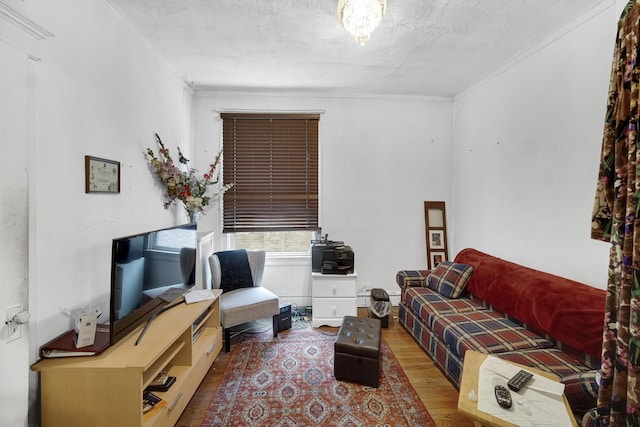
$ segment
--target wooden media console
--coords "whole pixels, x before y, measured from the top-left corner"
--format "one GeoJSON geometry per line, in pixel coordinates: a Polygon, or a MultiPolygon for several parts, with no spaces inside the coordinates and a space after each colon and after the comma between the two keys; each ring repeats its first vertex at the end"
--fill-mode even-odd
{"type": "Polygon", "coordinates": [[[178,419],[222,348],[222,330],[220,326],[219,302],[217,298],[187,305],[183,304],[174,307],[155,318],[138,345],[134,345],[142,329],[142,325],[121,341],[97,356],[42,359],[32,366],[32,370],[40,372],[41,423],[43,427],[58,426],[90,426],[94,427],[131,426],[156,427],[174,425],[178,419]],[[152,392],[167,403],[153,416],[144,419],[142,398],[144,390],[161,371],[168,371],[168,375],[176,377],[175,383],[165,392],[152,392]]]}

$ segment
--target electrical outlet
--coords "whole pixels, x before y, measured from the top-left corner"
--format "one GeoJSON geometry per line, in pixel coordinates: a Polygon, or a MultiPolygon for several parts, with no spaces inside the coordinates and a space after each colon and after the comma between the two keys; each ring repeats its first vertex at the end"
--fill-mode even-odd
{"type": "Polygon", "coordinates": [[[5,321],[7,332],[6,336],[7,336],[6,342],[9,343],[13,341],[17,340],[21,338],[21,325],[17,323],[12,320],[13,317],[21,312],[21,304],[11,306],[6,308],[6,321],[5,321]]]}

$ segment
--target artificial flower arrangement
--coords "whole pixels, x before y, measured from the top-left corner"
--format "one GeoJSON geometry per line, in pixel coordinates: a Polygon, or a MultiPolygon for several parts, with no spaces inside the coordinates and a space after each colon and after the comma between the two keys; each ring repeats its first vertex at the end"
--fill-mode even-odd
{"type": "Polygon", "coordinates": [[[204,208],[234,185],[229,183],[221,187],[220,191],[210,196],[206,194],[209,186],[219,183],[219,174],[216,170],[220,162],[221,155],[220,151],[211,165],[208,171],[199,178],[196,169],[187,167],[189,160],[182,153],[178,146],[178,161],[187,170],[181,170],[174,162],[168,150],[164,145],[159,136],[155,134],[156,141],[160,147],[157,158],[152,149],[147,148],[146,156],[153,170],[161,182],[165,185],[164,206],[166,210],[177,200],[182,202],[191,222],[195,222],[198,213],[204,213],[204,208]]]}

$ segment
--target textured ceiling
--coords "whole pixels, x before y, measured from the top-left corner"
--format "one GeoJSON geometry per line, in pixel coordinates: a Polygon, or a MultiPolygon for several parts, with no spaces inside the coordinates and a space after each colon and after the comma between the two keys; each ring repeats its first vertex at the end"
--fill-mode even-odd
{"type": "Polygon", "coordinates": [[[188,84],[197,90],[252,91],[296,91],[346,94],[375,94],[452,96],[464,90],[597,6],[613,5],[615,0],[387,0],[387,13],[367,44],[363,48],[337,23],[337,0],[107,0],[120,15],[136,29],[188,84]]]}

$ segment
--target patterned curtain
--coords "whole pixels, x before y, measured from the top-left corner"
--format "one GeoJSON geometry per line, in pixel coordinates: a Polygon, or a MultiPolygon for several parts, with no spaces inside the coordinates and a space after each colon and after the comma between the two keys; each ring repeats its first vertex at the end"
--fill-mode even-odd
{"type": "Polygon", "coordinates": [[[640,173],[637,138],[640,64],[637,63],[639,50],[638,39],[640,32],[640,0],[632,0],[627,5],[619,22],[611,75],[599,173],[592,221],[592,238],[609,242],[611,246],[610,252],[604,326],[601,374],[596,423],[601,426],[640,426],[639,382],[640,362],[640,228],[639,219],[640,173]]]}

